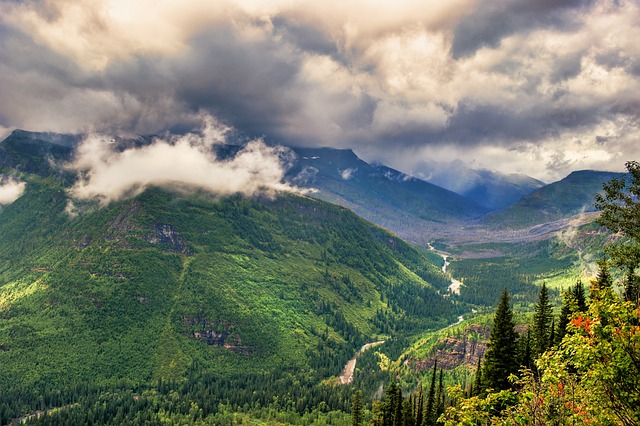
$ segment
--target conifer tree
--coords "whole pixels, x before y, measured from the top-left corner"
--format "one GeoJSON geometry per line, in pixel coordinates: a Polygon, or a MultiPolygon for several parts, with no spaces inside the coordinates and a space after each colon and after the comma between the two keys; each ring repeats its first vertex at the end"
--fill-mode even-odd
{"type": "Polygon", "coordinates": [[[411,395],[410,397],[403,400],[402,403],[403,408],[402,409],[402,419],[403,419],[401,424],[405,426],[414,426],[412,409],[413,405],[413,400],[411,395]]]}
{"type": "Polygon", "coordinates": [[[581,280],[577,280],[577,281],[571,292],[575,302],[577,312],[583,312],[587,311],[586,298],[584,286],[581,280]]]}
{"type": "Polygon", "coordinates": [[[352,396],[351,413],[351,426],[358,426],[362,425],[364,419],[363,415],[363,411],[362,394],[361,390],[356,390],[352,396]]]}
{"type": "Polygon", "coordinates": [[[422,383],[421,381],[419,387],[419,391],[415,405],[415,420],[414,424],[417,426],[421,426],[422,425],[423,417],[423,402],[424,404],[423,389],[422,383]]]}
{"type": "Polygon", "coordinates": [[[607,259],[603,258],[597,262],[599,269],[595,281],[591,282],[596,285],[596,289],[598,290],[607,288],[611,288],[613,284],[613,279],[610,273],[609,269],[609,265],[607,259]]]}
{"type": "Polygon", "coordinates": [[[512,374],[516,374],[518,370],[518,358],[517,343],[518,337],[515,327],[508,291],[504,289],[499,301],[494,318],[494,323],[491,332],[488,344],[488,349],[485,355],[484,360],[482,376],[482,381],[486,386],[495,390],[509,389],[511,386],[507,378],[512,374]]]}
{"type": "Polygon", "coordinates": [[[395,403],[394,416],[394,420],[393,422],[394,426],[403,426],[403,401],[402,390],[400,386],[397,386],[397,393],[395,403]]]}
{"type": "Polygon", "coordinates": [[[383,406],[383,426],[394,426],[394,422],[397,402],[397,388],[395,382],[392,381],[388,386],[385,395],[385,400],[383,406]]]}
{"type": "Polygon", "coordinates": [[[538,303],[534,306],[533,326],[532,335],[533,339],[532,352],[534,358],[536,358],[550,347],[550,329],[553,318],[552,306],[550,302],[546,283],[543,283],[539,293],[538,303]]]}
{"type": "Polygon", "coordinates": [[[436,408],[434,418],[434,424],[436,424],[439,417],[444,413],[446,396],[443,380],[443,370],[444,369],[440,368],[439,373],[438,385],[436,393],[436,408]]]}
{"type": "Polygon", "coordinates": [[[532,369],[533,367],[533,363],[531,349],[531,336],[530,327],[528,327],[526,333],[525,338],[521,339],[521,354],[520,365],[527,368],[532,369]]]}
{"type": "Polygon", "coordinates": [[[424,414],[423,419],[423,425],[430,426],[435,424],[434,418],[435,414],[436,383],[437,369],[437,358],[434,363],[431,379],[430,386],[427,394],[424,414]]]}
{"type": "Polygon", "coordinates": [[[577,305],[571,291],[565,291],[563,294],[563,301],[558,322],[558,327],[556,335],[555,344],[560,344],[567,332],[567,326],[570,322],[570,318],[573,309],[577,309],[577,305]],[[573,304],[576,307],[572,307],[573,304]]]}
{"type": "Polygon", "coordinates": [[[476,396],[483,392],[482,385],[483,387],[482,374],[482,362],[483,358],[479,356],[476,370],[474,383],[472,384],[470,392],[471,396],[476,396]]]}
{"type": "Polygon", "coordinates": [[[624,299],[637,305],[638,305],[640,298],[640,281],[639,277],[635,273],[635,265],[628,265],[625,280],[624,299]]]}

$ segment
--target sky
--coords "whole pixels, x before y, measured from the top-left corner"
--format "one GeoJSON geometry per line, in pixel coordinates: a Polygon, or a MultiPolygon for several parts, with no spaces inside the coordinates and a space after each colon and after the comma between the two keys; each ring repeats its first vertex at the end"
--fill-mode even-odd
{"type": "Polygon", "coordinates": [[[469,167],[524,173],[550,183],[577,169],[624,170],[624,162],[640,158],[640,0],[447,0],[350,1],[238,0],[51,0],[31,1],[5,0],[0,3],[0,137],[16,128],[67,133],[98,132],[108,135],[159,134],[168,130],[179,134],[201,125],[203,116],[212,117],[238,139],[297,146],[351,148],[367,161],[378,161],[415,175],[427,161],[460,161],[469,167]]]}

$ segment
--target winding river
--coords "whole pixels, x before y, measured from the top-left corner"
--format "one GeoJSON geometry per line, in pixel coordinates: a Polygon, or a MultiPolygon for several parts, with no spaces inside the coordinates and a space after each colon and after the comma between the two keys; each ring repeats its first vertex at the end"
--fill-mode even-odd
{"type": "Polygon", "coordinates": [[[357,358],[361,354],[371,347],[377,346],[384,343],[386,341],[382,340],[365,344],[356,353],[346,364],[343,371],[339,377],[341,384],[347,384],[352,382],[353,380],[357,358]]]}
{"type": "MultiPolygon", "coordinates": [[[[437,250],[429,243],[428,244],[429,250],[434,252],[439,255],[443,258],[444,263],[441,269],[443,273],[447,274],[447,268],[450,264],[449,258],[451,254],[437,250]]],[[[451,283],[448,287],[448,291],[452,294],[460,295],[460,287],[464,285],[462,282],[452,277],[451,278],[451,283]]]]}

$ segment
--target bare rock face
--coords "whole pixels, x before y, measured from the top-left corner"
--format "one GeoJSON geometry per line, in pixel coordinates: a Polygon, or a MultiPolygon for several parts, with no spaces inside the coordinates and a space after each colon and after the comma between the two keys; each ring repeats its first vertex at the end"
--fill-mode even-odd
{"type": "Polygon", "coordinates": [[[201,314],[194,316],[185,316],[183,319],[183,324],[186,330],[186,335],[194,339],[215,347],[222,347],[236,352],[245,353],[250,353],[252,349],[243,344],[242,338],[236,330],[237,324],[222,320],[214,321],[210,320],[201,314]]]}
{"type": "Polygon", "coordinates": [[[478,363],[479,358],[483,357],[487,349],[487,344],[489,332],[485,327],[474,325],[470,325],[462,336],[449,336],[437,343],[435,353],[425,359],[408,358],[404,363],[415,371],[424,371],[432,368],[437,358],[438,367],[448,370],[451,370],[462,365],[475,368],[478,363]]]}
{"type": "Polygon", "coordinates": [[[151,243],[163,245],[165,251],[169,251],[176,252],[188,255],[192,254],[190,251],[186,242],[170,224],[155,224],[154,231],[147,239],[151,243]]]}

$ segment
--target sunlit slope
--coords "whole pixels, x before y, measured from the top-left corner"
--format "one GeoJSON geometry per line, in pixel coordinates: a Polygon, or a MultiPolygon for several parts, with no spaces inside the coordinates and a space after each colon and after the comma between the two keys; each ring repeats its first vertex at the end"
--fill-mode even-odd
{"type": "Polygon", "coordinates": [[[206,193],[183,195],[152,188],[138,197],[104,206],[83,206],[81,215],[70,218],[64,210],[68,200],[63,187],[54,179],[23,175],[27,182],[27,192],[0,213],[0,384],[63,386],[86,380],[109,384],[121,378],[138,383],[163,378],[180,378],[195,361],[204,368],[224,374],[295,367],[321,378],[337,375],[356,347],[370,338],[443,325],[454,319],[460,309],[435,291],[449,284],[440,271],[425,256],[391,234],[363,220],[347,210],[316,200],[287,194],[275,199],[215,198],[206,193]]]}

